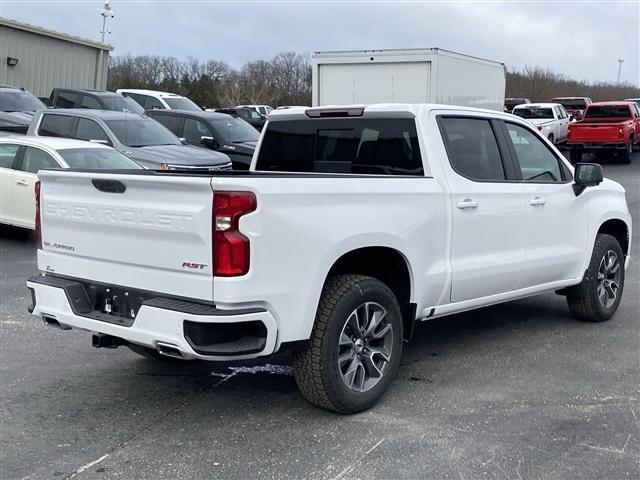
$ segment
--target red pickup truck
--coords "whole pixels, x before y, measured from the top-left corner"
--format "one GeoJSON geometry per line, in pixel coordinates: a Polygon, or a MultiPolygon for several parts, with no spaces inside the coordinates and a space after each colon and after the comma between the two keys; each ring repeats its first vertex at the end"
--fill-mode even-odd
{"type": "Polygon", "coordinates": [[[636,144],[640,143],[640,106],[633,102],[619,101],[615,102],[599,102],[591,104],[587,109],[581,121],[570,124],[567,139],[567,144],[571,150],[571,159],[572,163],[580,162],[583,152],[594,150],[610,150],[615,152],[619,157],[622,163],[630,163],[633,149],[636,144]]]}

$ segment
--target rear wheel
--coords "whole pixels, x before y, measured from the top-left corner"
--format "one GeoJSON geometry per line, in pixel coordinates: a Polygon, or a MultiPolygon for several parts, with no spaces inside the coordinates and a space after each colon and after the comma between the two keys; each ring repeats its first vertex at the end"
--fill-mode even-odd
{"type": "Polygon", "coordinates": [[[550,143],[555,145],[554,135],[552,134],[551,133],[548,137],[548,139],[550,143]]]}
{"type": "Polygon", "coordinates": [[[577,146],[573,146],[570,151],[570,162],[575,165],[581,161],[583,152],[582,147],[577,146]]]}
{"type": "Polygon", "coordinates": [[[314,405],[343,414],[355,413],[369,408],[376,403],[386,390],[398,370],[402,347],[402,320],[399,305],[392,291],[383,283],[373,278],[357,275],[338,275],[327,280],[320,301],[313,330],[307,348],[295,354],[293,360],[294,377],[303,396],[314,405]]]}
{"type": "Polygon", "coordinates": [[[570,309],[574,316],[581,320],[593,322],[600,322],[608,320],[614,315],[619,305],[623,291],[625,278],[624,263],[624,254],[616,238],[607,234],[598,234],[595,243],[590,263],[582,282],[578,285],[568,290],[567,301],[570,309]]]}
{"type": "Polygon", "coordinates": [[[625,147],[624,151],[620,152],[619,157],[621,163],[626,164],[630,164],[633,151],[633,138],[631,137],[628,142],[628,143],[625,147]]]}

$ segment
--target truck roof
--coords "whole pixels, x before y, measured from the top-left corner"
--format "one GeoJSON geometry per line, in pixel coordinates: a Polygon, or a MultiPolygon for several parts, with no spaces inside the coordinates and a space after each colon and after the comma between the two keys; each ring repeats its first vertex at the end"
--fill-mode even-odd
{"type": "Polygon", "coordinates": [[[545,103],[535,103],[521,104],[514,107],[515,109],[532,108],[552,108],[556,106],[560,106],[562,105],[558,103],[554,103],[549,102],[545,103]]]}
{"type": "MultiPolygon", "coordinates": [[[[360,105],[330,105],[318,107],[293,107],[286,109],[272,111],[269,116],[269,121],[288,120],[301,117],[307,118],[306,112],[309,110],[314,111],[330,110],[341,111],[353,109],[364,109],[362,117],[374,117],[378,114],[396,114],[415,117],[422,110],[449,110],[454,111],[488,113],[492,115],[500,115],[504,113],[494,110],[482,109],[469,107],[438,104],[413,104],[391,103],[380,103],[382,104],[360,105]]],[[[512,119],[513,115],[503,114],[512,119]]]]}
{"type": "Polygon", "coordinates": [[[603,101],[599,102],[595,102],[588,106],[597,106],[616,105],[632,105],[636,102],[630,101],[603,101]]]}

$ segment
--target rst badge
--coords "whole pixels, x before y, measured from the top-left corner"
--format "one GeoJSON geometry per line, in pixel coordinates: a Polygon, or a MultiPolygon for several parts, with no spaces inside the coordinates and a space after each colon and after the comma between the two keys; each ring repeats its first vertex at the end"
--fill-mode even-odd
{"type": "Polygon", "coordinates": [[[196,270],[200,270],[204,269],[207,265],[208,264],[204,264],[193,262],[184,261],[182,264],[182,267],[185,268],[196,270]]]}

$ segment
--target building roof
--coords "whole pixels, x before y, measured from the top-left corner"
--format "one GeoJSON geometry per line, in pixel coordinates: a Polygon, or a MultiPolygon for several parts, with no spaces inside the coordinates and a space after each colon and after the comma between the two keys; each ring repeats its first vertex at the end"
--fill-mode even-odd
{"type": "Polygon", "coordinates": [[[59,32],[47,29],[29,24],[16,21],[8,18],[0,17],[0,26],[11,28],[50,37],[69,42],[107,51],[112,51],[114,47],[112,45],[59,32]]]}

